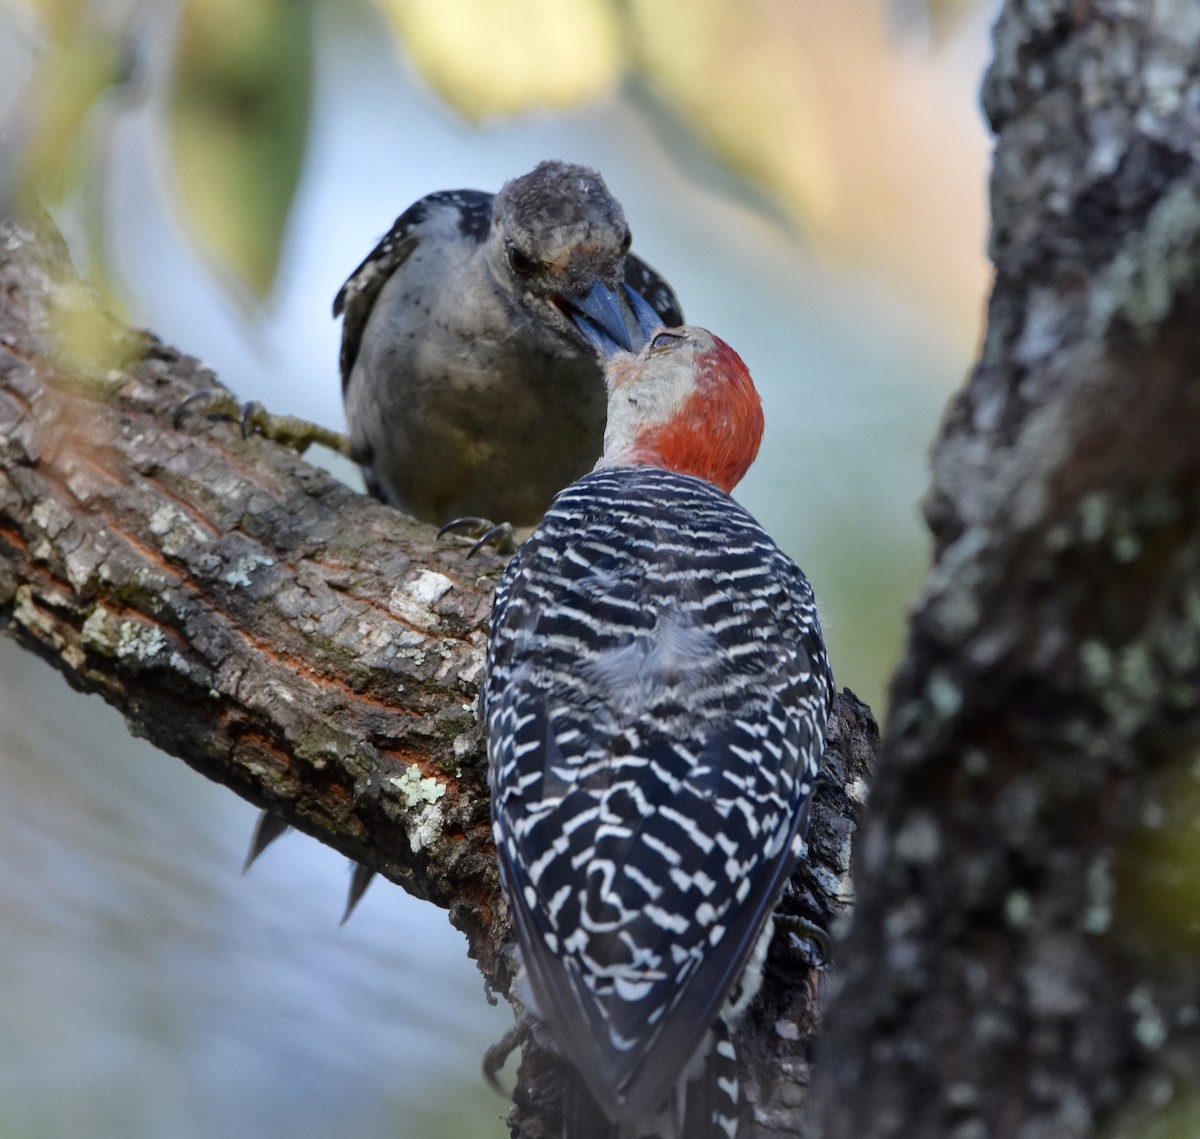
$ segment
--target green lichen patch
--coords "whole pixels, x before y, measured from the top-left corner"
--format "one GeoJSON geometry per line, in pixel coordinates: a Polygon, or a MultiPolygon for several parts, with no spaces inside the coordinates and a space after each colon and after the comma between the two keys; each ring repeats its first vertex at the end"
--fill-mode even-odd
{"type": "Polygon", "coordinates": [[[166,637],[159,627],[131,621],[122,621],[119,626],[116,650],[117,656],[121,658],[131,657],[144,661],[158,654],[166,645],[166,637]]]}
{"type": "Polygon", "coordinates": [[[399,791],[406,806],[412,807],[422,803],[434,803],[443,797],[446,791],[446,786],[434,777],[423,777],[419,765],[409,764],[402,776],[391,777],[390,781],[399,791]]]}

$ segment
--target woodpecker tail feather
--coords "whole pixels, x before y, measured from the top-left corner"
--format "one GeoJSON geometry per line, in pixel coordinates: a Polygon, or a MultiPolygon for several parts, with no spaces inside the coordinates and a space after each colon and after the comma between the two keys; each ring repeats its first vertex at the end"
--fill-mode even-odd
{"type": "Polygon", "coordinates": [[[282,815],[270,809],[265,809],[260,814],[243,867],[243,873],[247,872],[251,866],[267,847],[290,829],[290,825],[282,815]]]}
{"type": "Polygon", "coordinates": [[[740,1134],[747,1134],[743,1129],[749,1107],[742,1099],[738,1064],[729,1026],[719,1016],[711,1028],[712,1045],[704,1059],[704,1075],[688,1083],[685,1116],[686,1129],[680,1135],[705,1139],[735,1139],[740,1134]]]}
{"type": "Polygon", "coordinates": [[[375,876],[375,871],[367,865],[351,860],[352,877],[344,913],[339,924],[344,926],[350,917],[375,876]]]}
{"type": "Polygon", "coordinates": [[[591,1094],[582,1080],[572,1072],[565,1076],[562,1107],[563,1113],[563,1139],[621,1139],[619,1125],[610,1121],[591,1094]]]}
{"type": "Polygon", "coordinates": [[[582,1080],[574,1072],[566,1071],[563,1095],[563,1139],[734,1139],[747,1133],[748,1105],[742,1098],[738,1064],[730,1026],[719,1017],[711,1026],[709,1050],[694,1062],[693,1078],[681,1087],[653,1118],[634,1122],[614,1122],[609,1120],[582,1080]]]}

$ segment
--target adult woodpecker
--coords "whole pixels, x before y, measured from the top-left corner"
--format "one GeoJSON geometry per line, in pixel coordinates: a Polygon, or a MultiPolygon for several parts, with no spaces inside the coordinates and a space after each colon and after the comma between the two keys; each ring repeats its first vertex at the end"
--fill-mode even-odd
{"type": "Polygon", "coordinates": [[[761,404],[748,372],[734,350],[701,328],[657,332],[639,354],[615,353],[607,370],[608,418],[603,455],[595,470],[564,490],[508,567],[497,591],[489,636],[484,695],[493,822],[503,887],[513,912],[535,1032],[544,1032],[575,1074],[564,1105],[566,1138],[732,1139],[742,1116],[730,1030],[759,986],[777,898],[804,847],[810,796],[824,749],[834,688],[811,589],[803,573],[729,495],[756,455],[763,427],[761,404]]]}
{"type": "Polygon", "coordinates": [[[629,350],[642,346],[649,330],[682,323],[683,316],[670,285],[630,252],[631,233],[622,209],[595,170],[552,160],[505,184],[496,195],[469,189],[428,194],[406,210],[338,292],[332,311],[344,316],[340,363],[351,444],[372,494],[425,521],[440,524],[467,515],[523,526],[535,524],[557,492],[591,468],[601,452],[606,409],[602,366],[589,343],[588,332],[629,350]]]}

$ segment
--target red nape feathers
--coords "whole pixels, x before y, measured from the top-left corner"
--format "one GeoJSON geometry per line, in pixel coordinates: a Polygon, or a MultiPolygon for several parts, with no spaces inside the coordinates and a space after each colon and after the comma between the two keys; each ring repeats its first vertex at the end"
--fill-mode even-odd
{"type": "Polygon", "coordinates": [[[680,473],[702,477],[729,493],[741,481],[758,453],[765,425],[761,400],[745,364],[730,346],[714,335],[712,350],[697,353],[695,364],[696,386],[675,415],[668,420],[646,428],[637,435],[637,456],[643,461],[680,473]]]}

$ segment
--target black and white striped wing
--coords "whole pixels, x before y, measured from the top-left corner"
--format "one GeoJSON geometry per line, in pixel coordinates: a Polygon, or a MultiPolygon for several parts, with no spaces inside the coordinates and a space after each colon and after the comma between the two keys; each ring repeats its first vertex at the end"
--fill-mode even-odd
{"type": "Polygon", "coordinates": [[[744,511],[711,483],[642,467],[593,472],[564,492],[506,572],[494,609],[485,692],[494,825],[504,881],[516,914],[523,956],[540,1017],[601,1102],[614,1103],[622,1118],[642,1118],[657,1109],[678,1080],[746,961],[801,848],[809,796],[823,750],[832,686],[811,591],[803,575],[744,511]]]}

